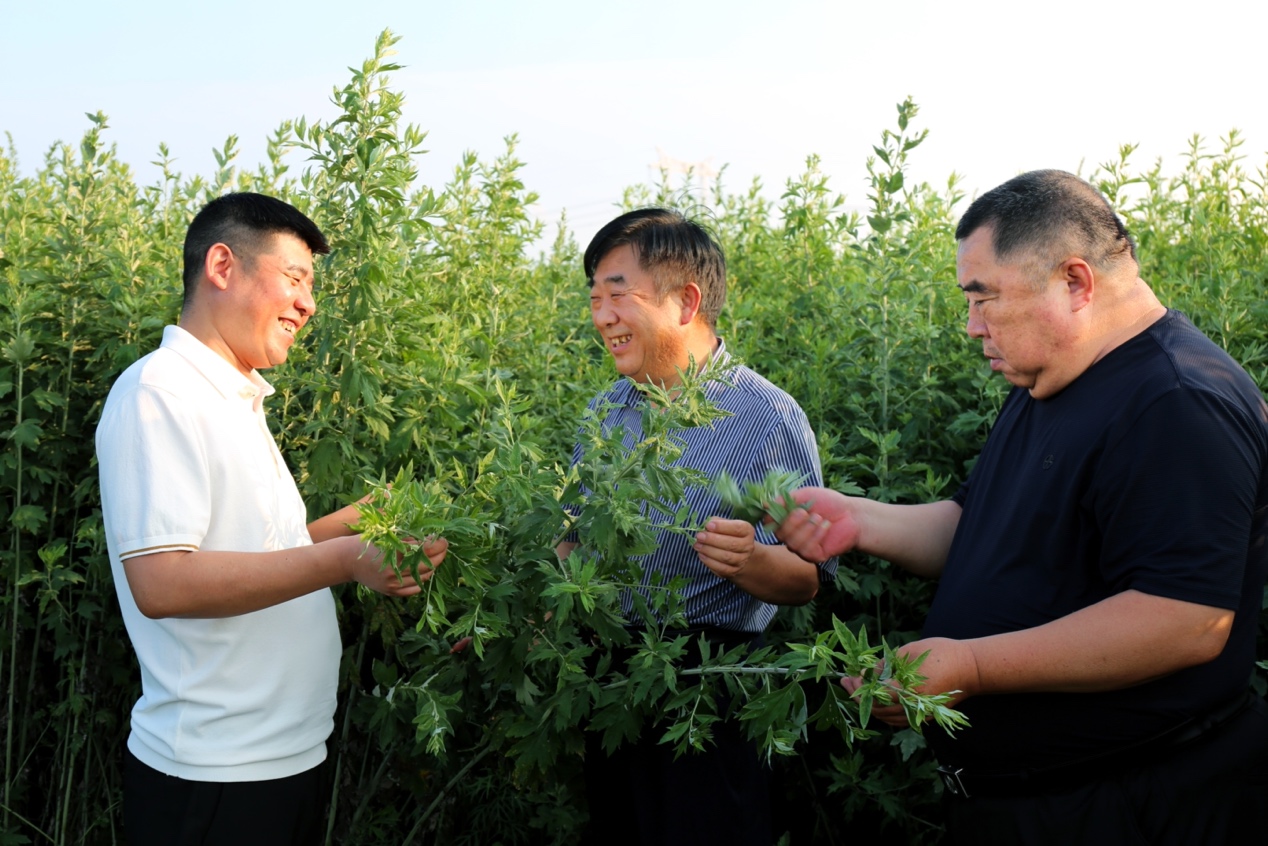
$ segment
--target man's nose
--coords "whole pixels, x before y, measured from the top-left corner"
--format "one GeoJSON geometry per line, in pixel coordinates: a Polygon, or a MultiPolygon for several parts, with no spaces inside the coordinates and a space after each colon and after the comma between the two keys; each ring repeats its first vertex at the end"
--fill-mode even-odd
{"type": "Polygon", "coordinates": [[[592,308],[592,321],[597,326],[602,326],[609,325],[614,322],[614,311],[605,297],[596,301],[592,308]]]}
{"type": "Polygon", "coordinates": [[[987,337],[988,333],[984,321],[970,308],[966,324],[966,330],[968,335],[972,338],[982,338],[987,337]]]}
{"type": "Polygon", "coordinates": [[[315,314],[316,308],[315,299],[312,290],[301,284],[295,303],[296,308],[307,317],[311,317],[315,314]]]}

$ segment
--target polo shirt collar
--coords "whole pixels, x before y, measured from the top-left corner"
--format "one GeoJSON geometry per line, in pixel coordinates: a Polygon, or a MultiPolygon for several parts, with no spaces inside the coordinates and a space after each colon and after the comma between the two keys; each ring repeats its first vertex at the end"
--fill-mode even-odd
{"type": "MultiPolygon", "coordinates": [[[[618,381],[610,396],[611,401],[616,404],[627,407],[632,407],[642,403],[644,396],[634,381],[626,376],[618,381]]],[[[718,342],[716,347],[705,367],[706,371],[714,367],[721,367],[730,363],[732,357],[726,349],[724,339],[718,337],[718,342]]]]}
{"type": "Polygon", "coordinates": [[[179,326],[169,325],[164,328],[161,346],[179,355],[192,365],[226,399],[237,398],[250,401],[258,408],[265,397],[272,395],[276,389],[254,370],[248,375],[243,374],[221,356],[190,333],[179,326]]]}

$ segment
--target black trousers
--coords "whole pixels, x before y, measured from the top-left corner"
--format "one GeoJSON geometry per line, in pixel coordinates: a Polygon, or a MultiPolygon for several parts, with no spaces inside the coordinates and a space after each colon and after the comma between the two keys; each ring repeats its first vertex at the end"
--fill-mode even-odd
{"type": "Polygon", "coordinates": [[[1148,761],[1101,778],[1090,772],[1088,782],[1035,796],[954,798],[948,795],[948,827],[952,843],[964,846],[1071,846],[1238,846],[1262,843],[1268,835],[1268,705],[1257,697],[1239,715],[1193,741],[1150,756],[1148,761]]]}
{"type": "Polygon", "coordinates": [[[646,731],[635,743],[622,746],[609,758],[602,750],[598,733],[587,736],[585,774],[591,821],[584,842],[612,846],[618,844],[705,846],[712,844],[767,846],[772,842],[769,806],[768,771],[758,756],[755,744],[745,739],[739,726],[731,721],[714,724],[715,745],[702,752],[689,752],[674,761],[672,744],[657,744],[660,731],[646,731]]]}
{"type": "MultiPolygon", "coordinates": [[[[701,752],[689,751],[675,760],[672,744],[658,744],[667,726],[647,726],[635,742],[623,745],[610,756],[602,749],[600,732],[587,732],[584,770],[590,822],[582,843],[603,846],[768,846],[772,843],[769,788],[770,771],[758,754],[756,743],[747,739],[737,720],[722,720],[712,726],[714,743],[701,752]]],[[[714,643],[727,648],[743,643],[759,644],[760,636],[725,633],[708,637],[714,643]]],[[[683,666],[698,664],[698,655],[688,655],[683,666]]]]}
{"type": "Polygon", "coordinates": [[[250,782],[197,782],[166,775],[140,762],[131,752],[125,752],[124,773],[124,825],[128,846],[298,846],[313,846],[322,842],[321,810],[322,786],[319,767],[287,778],[250,782]]]}

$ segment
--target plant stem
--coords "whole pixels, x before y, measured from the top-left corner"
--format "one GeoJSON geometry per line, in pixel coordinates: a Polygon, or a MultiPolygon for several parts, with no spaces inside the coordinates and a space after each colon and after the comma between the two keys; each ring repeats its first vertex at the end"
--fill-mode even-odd
{"type": "MultiPolygon", "coordinates": [[[[325,839],[325,846],[331,846],[333,829],[337,813],[344,748],[346,744],[351,724],[351,715],[358,687],[350,684],[348,699],[345,709],[340,738],[339,747],[336,751],[336,762],[325,839]]],[[[357,658],[354,664],[354,672],[360,668],[369,631],[369,621],[368,616],[363,622],[363,627],[358,642],[357,658]]]]}
{"type": "Polygon", "coordinates": [[[41,829],[33,822],[12,809],[6,803],[3,809],[7,818],[10,814],[46,840],[51,843],[56,843],[46,832],[41,829]]]}
{"type": "Polygon", "coordinates": [[[376,797],[376,788],[388,765],[393,759],[392,752],[395,748],[395,744],[382,754],[380,763],[373,777],[369,780],[368,785],[362,778],[362,797],[353,815],[349,828],[350,833],[355,832],[357,824],[367,806],[372,798],[376,797]]]}
{"type": "MultiPolygon", "coordinates": [[[[19,620],[20,597],[19,584],[21,573],[21,530],[15,527],[12,538],[13,548],[13,585],[10,599],[12,603],[7,708],[5,751],[5,779],[3,796],[4,812],[4,829],[8,831],[11,801],[13,739],[16,684],[16,663],[20,633],[19,620]]],[[[16,383],[16,413],[15,428],[23,423],[24,377],[25,361],[15,361],[16,383]]],[[[19,443],[16,450],[15,490],[14,511],[22,507],[23,449],[19,443]]],[[[20,338],[22,325],[20,316],[16,325],[15,338],[20,338]]]]}
{"type": "MultiPolygon", "coordinates": [[[[65,765],[63,784],[63,799],[60,824],[57,829],[59,841],[64,844],[68,836],[68,821],[71,805],[71,797],[73,793],[75,761],[77,757],[74,747],[74,742],[79,730],[82,709],[75,707],[72,700],[71,708],[74,715],[67,745],[68,759],[65,765]]],[[[72,680],[72,688],[68,696],[73,700],[83,688],[84,675],[88,666],[87,657],[89,638],[84,638],[78,682],[72,680]]]]}
{"type": "Polygon", "coordinates": [[[465,777],[468,772],[494,749],[493,745],[486,740],[487,745],[454,775],[435,797],[416,822],[402,842],[402,846],[409,846],[420,829],[450,790],[465,777]]]}

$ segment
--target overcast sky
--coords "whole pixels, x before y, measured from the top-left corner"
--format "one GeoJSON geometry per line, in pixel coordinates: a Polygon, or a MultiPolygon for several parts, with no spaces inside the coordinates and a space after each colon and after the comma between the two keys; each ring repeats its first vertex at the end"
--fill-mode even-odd
{"type": "Polygon", "coordinates": [[[406,94],[406,118],[428,131],[428,153],[420,164],[425,182],[440,187],[468,148],[489,159],[503,150],[503,136],[518,132],[526,185],[541,196],[537,214],[552,222],[565,207],[582,244],[611,216],[625,186],[653,179],[658,150],[677,160],[727,166],[725,183],[738,192],[759,176],[773,198],[812,152],[852,206],[866,203],[865,160],[883,129],[894,126],[895,104],[910,95],[922,107],[916,126],[930,128],[929,141],[913,153],[913,176],[941,185],[954,170],[973,194],[1025,170],[1046,166],[1088,172],[1128,142],[1141,145],[1134,161],[1141,170],[1160,157],[1173,164],[1196,132],[1213,152],[1231,128],[1243,131],[1248,170],[1264,169],[1268,140],[1263,38],[1268,29],[1268,4],[1214,0],[1191,4],[1070,0],[1062,4],[1003,2],[868,2],[649,0],[637,3],[322,0],[293,4],[223,0],[216,4],[0,0],[0,132],[10,133],[24,172],[33,172],[51,143],[78,140],[89,124],[83,113],[103,110],[111,120],[106,136],[144,184],[154,181],[157,145],[166,141],[184,173],[210,173],[227,135],[239,135],[242,167],[260,162],[268,135],[286,118],[333,118],[330,95],[372,51],[376,35],[387,26],[400,35],[394,87],[406,94]]]}

